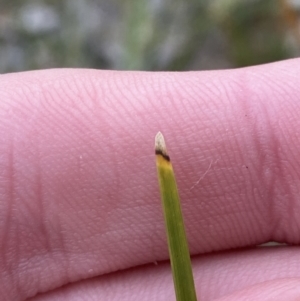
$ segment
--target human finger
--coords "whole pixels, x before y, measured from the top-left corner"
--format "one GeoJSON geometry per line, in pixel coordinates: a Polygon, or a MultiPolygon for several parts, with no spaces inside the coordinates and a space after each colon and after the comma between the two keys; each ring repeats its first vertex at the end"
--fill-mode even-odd
{"type": "MultiPolygon", "coordinates": [[[[291,247],[264,248],[236,251],[198,256],[193,259],[193,268],[198,301],[227,301],[232,300],[236,301],[255,300],[261,301],[270,300],[274,301],[281,300],[291,301],[298,300],[300,295],[299,285],[300,279],[299,248],[291,247]]],[[[48,293],[40,295],[27,301],[75,301],[84,300],[88,301],[105,300],[117,301],[122,300],[127,301],[147,301],[154,300],[158,301],[175,300],[175,296],[170,265],[162,262],[159,263],[135,268],[102,276],[65,286],[48,293]]]]}
{"type": "Polygon", "coordinates": [[[272,239],[292,243],[299,243],[298,200],[299,176],[298,170],[299,140],[295,129],[299,128],[298,109],[298,79],[300,64],[296,60],[239,70],[192,73],[151,73],[103,72],[87,70],[57,70],[2,76],[0,90],[1,100],[0,107],[1,221],[1,279],[3,295],[16,300],[17,296],[29,296],[78,280],[168,258],[153,153],[153,138],[158,129],[164,132],[177,178],[192,253],[194,254],[258,244],[272,239]]]}

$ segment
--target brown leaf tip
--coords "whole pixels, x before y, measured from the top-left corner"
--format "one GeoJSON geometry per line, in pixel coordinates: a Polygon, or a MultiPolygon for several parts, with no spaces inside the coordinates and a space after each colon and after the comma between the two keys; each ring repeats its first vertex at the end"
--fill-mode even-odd
{"type": "Polygon", "coordinates": [[[170,158],[167,152],[166,145],[164,137],[161,132],[158,132],[155,137],[155,153],[162,156],[168,161],[170,161],[170,158]]]}

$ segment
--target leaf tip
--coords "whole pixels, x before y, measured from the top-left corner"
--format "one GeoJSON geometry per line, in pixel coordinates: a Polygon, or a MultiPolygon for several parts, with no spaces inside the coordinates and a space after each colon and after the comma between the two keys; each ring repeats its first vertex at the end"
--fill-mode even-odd
{"type": "Polygon", "coordinates": [[[156,155],[160,155],[166,159],[168,161],[170,161],[169,155],[168,154],[164,137],[162,133],[160,132],[158,132],[155,137],[155,153],[156,155]]]}

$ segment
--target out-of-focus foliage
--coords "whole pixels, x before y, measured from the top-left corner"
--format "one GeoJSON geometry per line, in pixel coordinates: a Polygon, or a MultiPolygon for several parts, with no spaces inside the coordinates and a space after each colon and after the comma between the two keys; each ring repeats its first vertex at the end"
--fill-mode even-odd
{"type": "Polygon", "coordinates": [[[274,61],[299,55],[300,45],[299,20],[300,0],[121,0],[11,0],[0,2],[0,73],[24,70],[59,67],[76,67],[143,70],[171,70],[216,69],[251,65],[274,61]]]}

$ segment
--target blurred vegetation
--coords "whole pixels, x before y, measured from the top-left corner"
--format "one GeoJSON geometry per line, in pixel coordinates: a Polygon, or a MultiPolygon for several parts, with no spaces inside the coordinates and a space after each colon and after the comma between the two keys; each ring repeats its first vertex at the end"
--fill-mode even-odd
{"type": "Polygon", "coordinates": [[[35,69],[61,67],[78,67],[110,69],[157,70],[187,70],[216,69],[245,66],[270,62],[300,55],[299,21],[300,1],[294,0],[143,0],[109,0],[11,0],[0,2],[0,73],[35,69]]]}

